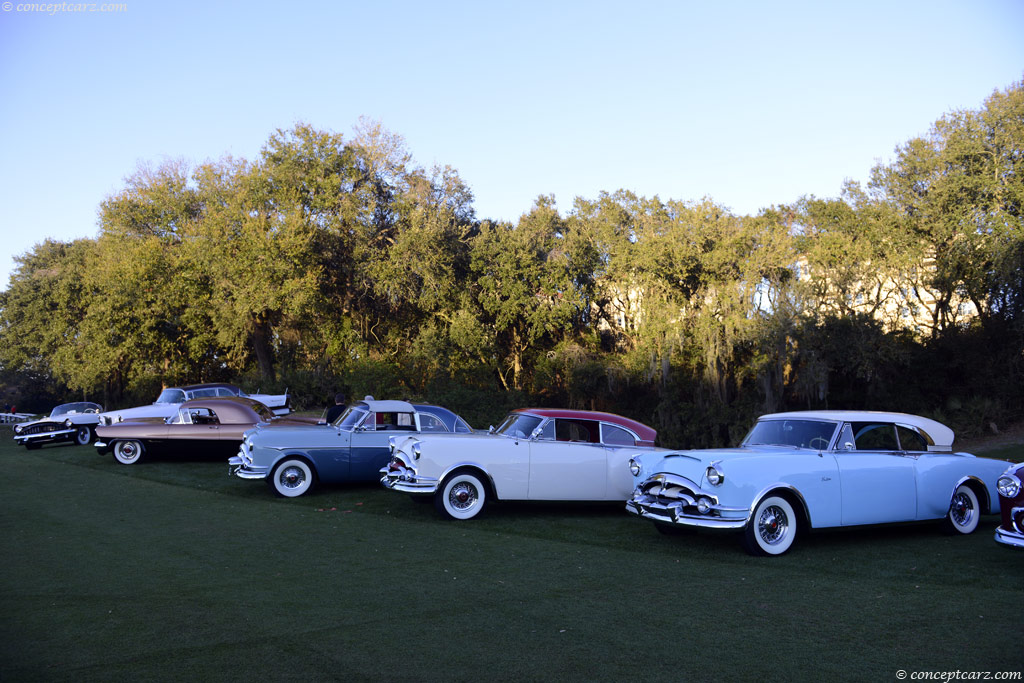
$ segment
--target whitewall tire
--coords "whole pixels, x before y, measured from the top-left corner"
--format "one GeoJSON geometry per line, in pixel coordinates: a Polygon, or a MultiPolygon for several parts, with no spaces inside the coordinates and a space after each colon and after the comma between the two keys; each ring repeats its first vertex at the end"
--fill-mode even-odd
{"type": "Polygon", "coordinates": [[[776,556],[787,552],[794,542],[798,528],[797,516],[791,504],[781,496],[766,496],[757,506],[750,522],[744,532],[744,548],[749,554],[761,556],[776,556]]]}
{"type": "Polygon", "coordinates": [[[82,426],[77,428],[75,435],[74,440],[77,445],[88,445],[92,440],[92,434],[91,429],[87,426],[82,426]]]}
{"type": "Polygon", "coordinates": [[[975,531],[979,523],[981,511],[978,499],[974,491],[968,486],[964,484],[957,487],[951,499],[950,507],[944,520],[944,527],[947,532],[957,534],[969,534],[975,531]]]}
{"type": "Polygon", "coordinates": [[[438,511],[445,517],[456,520],[467,520],[477,516],[483,511],[486,503],[487,491],[480,477],[475,474],[464,472],[454,474],[446,478],[435,497],[435,505],[438,511]]]}
{"type": "Polygon", "coordinates": [[[113,453],[115,458],[119,463],[127,465],[135,464],[140,460],[144,453],[144,448],[141,442],[137,440],[125,440],[114,443],[113,453]]]}
{"type": "Polygon", "coordinates": [[[309,464],[304,460],[297,458],[286,458],[274,468],[270,483],[277,494],[284,497],[296,497],[306,494],[312,489],[314,482],[314,474],[309,464]]]}

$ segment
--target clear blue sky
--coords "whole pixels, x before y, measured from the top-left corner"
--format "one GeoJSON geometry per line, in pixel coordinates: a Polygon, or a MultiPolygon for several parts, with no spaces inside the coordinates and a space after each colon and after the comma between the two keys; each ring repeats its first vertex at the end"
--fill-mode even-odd
{"type": "Polygon", "coordinates": [[[526,1],[202,2],[124,0],[118,12],[25,12],[25,2],[0,2],[0,288],[6,288],[14,257],[47,237],[64,240],[97,235],[97,208],[142,163],[182,158],[194,164],[228,154],[253,160],[272,132],[302,122],[348,136],[362,114],[403,136],[418,165],[451,164],[473,190],[477,217],[516,220],[540,194],[554,194],[563,214],[576,198],[624,188],[642,195],[689,201],[708,197],[742,215],[804,196],[837,197],[845,178],[865,182],[874,163],[891,160],[895,146],[926,132],[935,120],[952,109],[979,108],[986,96],[1024,78],[1024,0],[863,0],[859,2],[644,1],[526,1]]]}

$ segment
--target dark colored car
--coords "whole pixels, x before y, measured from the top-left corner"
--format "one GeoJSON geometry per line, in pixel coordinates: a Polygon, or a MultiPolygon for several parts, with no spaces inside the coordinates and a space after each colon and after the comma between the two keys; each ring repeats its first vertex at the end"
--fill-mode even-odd
{"type": "Polygon", "coordinates": [[[14,441],[31,450],[39,448],[45,443],[62,442],[67,441],[82,445],[90,443],[94,436],[94,429],[98,422],[102,407],[98,404],[90,402],[74,402],[55,406],[48,417],[31,422],[17,424],[14,428],[14,441]]]}

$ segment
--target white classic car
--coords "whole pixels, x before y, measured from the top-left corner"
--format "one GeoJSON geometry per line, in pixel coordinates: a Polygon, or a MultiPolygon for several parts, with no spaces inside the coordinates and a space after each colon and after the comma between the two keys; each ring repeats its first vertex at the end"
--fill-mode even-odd
{"type": "Polygon", "coordinates": [[[279,424],[261,424],[245,433],[238,454],[229,460],[231,473],[241,478],[266,480],[277,494],[286,497],[296,497],[308,493],[316,483],[335,483],[376,480],[380,469],[390,458],[390,437],[396,434],[441,433],[469,433],[473,430],[461,417],[443,407],[385,400],[380,401],[367,397],[362,401],[354,403],[332,424],[302,426],[279,424]]]}
{"type": "Polygon", "coordinates": [[[1007,467],[1007,463],[952,451],[953,431],[931,419],[900,413],[862,411],[808,411],[762,415],[738,448],[683,451],[637,455],[629,464],[637,485],[625,509],[655,522],[662,530],[680,527],[741,531],[744,548],[753,555],[779,555],[790,549],[799,530],[940,519],[950,532],[967,534],[976,530],[980,515],[999,512],[996,482],[1007,467]]]}
{"type": "Polygon", "coordinates": [[[258,401],[270,409],[277,415],[284,415],[290,413],[289,397],[287,393],[279,395],[255,394],[247,394],[235,385],[223,383],[208,383],[165,388],[152,405],[110,411],[100,414],[100,423],[105,425],[142,418],[167,418],[176,415],[179,408],[185,401],[202,398],[229,397],[237,396],[258,401]]]}
{"type": "Polygon", "coordinates": [[[17,424],[14,428],[14,441],[31,450],[39,448],[45,443],[64,441],[71,441],[79,445],[88,445],[95,436],[95,427],[98,423],[102,407],[98,404],[90,402],[75,402],[55,406],[48,417],[31,422],[17,424]]]}
{"type": "Polygon", "coordinates": [[[634,487],[626,463],[640,450],[653,450],[657,432],[642,423],[613,414],[581,410],[521,409],[511,412],[497,429],[483,434],[417,437],[396,436],[391,439],[393,456],[387,466],[380,470],[384,487],[425,499],[432,496],[437,509],[444,517],[460,520],[470,519],[481,512],[490,498],[501,500],[535,500],[622,501],[634,487]]]}

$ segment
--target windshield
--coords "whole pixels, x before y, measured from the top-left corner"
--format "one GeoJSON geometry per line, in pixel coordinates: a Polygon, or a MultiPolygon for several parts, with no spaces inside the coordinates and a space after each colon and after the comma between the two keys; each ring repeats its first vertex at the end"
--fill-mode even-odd
{"type": "Polygon", "coordinates": [[[159,396],[156,401],[157,404],[174,404],[183,403],[185,400],[185,393],[180,389],[164,389],[159,396]]]}
{"type": "Polygon", "coordinates": [[[529,437],[540,424],[543,418],[521,413],[511,413],[506,418],[494,432],[498,434],[515,437],[529,437]]]}
{"type": "Polygon", "coordinates": [[[360,424],[367,414],[365,407],[351,406],[333,423],[337,427],[348,430],[353,430],[360,424]]]}
{"type": "Polygon", "coordinates": [[[59,405],[54,408],[49,416],[54,417],[69,414],[94,413],[100,412],[100,407],[96,404],[89,402],[77,402],[73,403],[59,405]]]}
{"type": "Polygon", "coordinates": [[[261,421],[265,422],[269,422],[277,417],[274,412],[261,403],[256,402],[250,406],[258,415],[261,421]]]}
{"type": "Polygon", "coordinates": [[[808,420],[760,420],[754,426],[743,441],[741,446],[765,445],[778,445],[819,450],[826,449],[829,445],[836,427],[836,423],[808,420]]]}

